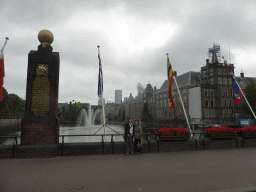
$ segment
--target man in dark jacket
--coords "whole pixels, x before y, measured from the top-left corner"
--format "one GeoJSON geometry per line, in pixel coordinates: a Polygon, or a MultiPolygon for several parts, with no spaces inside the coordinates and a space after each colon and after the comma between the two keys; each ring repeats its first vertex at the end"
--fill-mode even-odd
{"type": "Polygon", "coordinates": [[[133,156],[134,152],[134,149],[133,140],[135,127],[133,123],[133,119],[131,118],[129,118],[129,122],[125,124],[125,145],[126,155],[129,155],[130,152],[133,156]]]}

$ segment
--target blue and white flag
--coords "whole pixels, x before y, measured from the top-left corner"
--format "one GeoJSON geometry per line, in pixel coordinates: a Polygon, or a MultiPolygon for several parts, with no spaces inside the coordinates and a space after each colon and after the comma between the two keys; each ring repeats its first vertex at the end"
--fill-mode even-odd
{"type": "Polygon", "coordinates": [[[98,55],[99,61],[99,70],[98,85],[98,96],[100,96],[102,94],[103,90],[103,76],[101,62],[100,55],[98,55]]]}

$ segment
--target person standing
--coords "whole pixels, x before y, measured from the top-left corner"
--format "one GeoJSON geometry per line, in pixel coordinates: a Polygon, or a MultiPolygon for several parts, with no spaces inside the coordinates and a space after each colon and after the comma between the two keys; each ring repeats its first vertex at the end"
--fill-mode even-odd
{"type": "Polygon", "coordinates": [[[134,130],[135,134],[135,152],[137,153],[141,153],[141,148],[137,146],[140,146],[142,143],[142,139],[141,141],[142,137],[142,128],[139,124],[139,120],[135,120],[134,125],[135,123],[135,132],[134,130]]]}
{"type": "Polygon", "coordinates": [[[129,155],[130,152],[133,156],[134,152],[133,138],[134,136],[134,129],[135,127],[133,123],[133,119],[131,118],[129,118],[129,122],[127,124],[126,122],[125,129],[125,145],[126,155],[129,155]]]}

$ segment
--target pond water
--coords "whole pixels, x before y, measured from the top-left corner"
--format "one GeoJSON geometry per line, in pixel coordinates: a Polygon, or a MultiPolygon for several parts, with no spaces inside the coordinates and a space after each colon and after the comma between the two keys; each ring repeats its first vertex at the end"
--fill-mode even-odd
{"type": "MultiPolygon", "coordinates": [[[[104,135],[104,128],[101,126],[103,125],[93,125],[95,126],[85,127],[62,127],[61,126],[59,135],[94,135],[96,132],[96,135],[104,135]]],[[[65,143],[69,143],[86,142],[101,142],[102,138],[101,136],[72,136],[70,137],[65,137],[64,140],[65,143]]],[[[120,125],[107,125],[105,128],[105,133],[108,134],[115,134],[115,135],[119,133],[121,135],[119,136],[113,136],[113,140],[116,141],[124,141],[123,137],[124,131],[124,126],[120,125]]],[[[106,143],[111,141],[111,136],[105,136],[106,143]]],[[[60,137],[59,141],[60,143],[62,142],[62,138],[60,137]]]]}
{"type": "MultiPolygon", "coordinates": [[[[64,138],[64,142],[67,143],[91,142],[101,142],[102,138],[101,134],[104,134],[104,128],[100,125],[95,125],[88,127],[76,126],[72,127],[62,126],[61,125],[59,135],[94,135],[96,132],[96,135],[101,135],[99,136],[65,136],[64,138]]],[[[120,134],[120,136],[113,136],[113,140],[116,141],[124,141],[123,137],[124,131],[124,126],[122,125],[107,125],[105,128],[105,133],[108,134],[120,134]]],[[[11,145],[15,143],[15,139],[8,139],[3,143],[6,145],[11,145]]],[[[111,136],[105,136],[105,140],[106,142],[110,142],[111,140],[111,136]]],[[[18,131],[11,134],[9,135],[16,135],[20,136],[22,132],[18,131]]],[[[60,144],[62,141],[62,137],[60,137],[59,140],[60,144]]],[[[18,144],[20,144],[20,138],[18,138],[18,144]]]]}

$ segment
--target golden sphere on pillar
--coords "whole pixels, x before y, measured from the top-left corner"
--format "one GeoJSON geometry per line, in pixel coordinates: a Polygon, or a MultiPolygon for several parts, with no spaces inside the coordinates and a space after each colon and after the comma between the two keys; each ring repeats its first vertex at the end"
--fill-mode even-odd
{"type": "Polygon", "coordinates": [[[46,43],[51,44],[53,42],[54,38],[54,37],[51,31],[44,29],[45,30],[41,30],[38,34],[38,39],[41,43],[46,42],[46,43]]]}

